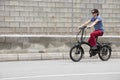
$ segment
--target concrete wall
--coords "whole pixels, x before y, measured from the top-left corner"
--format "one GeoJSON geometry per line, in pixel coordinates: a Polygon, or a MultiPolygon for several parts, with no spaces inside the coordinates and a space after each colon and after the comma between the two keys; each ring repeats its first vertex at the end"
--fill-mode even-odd
{"type": "Polygon", "coordinates": [[[91,15],[90,10],[94,8],[98,8],[100,11],[100,13],[104,20],[104,24],[106,31],[106,35],[120,35],[119,29],[120,30],[119,26],[120,20],[119,13],[120,15],[120,0],[0,0],[0,34],[47,34],[47,35],[51,34],[56,35],[54,34],[63,35],[75,34],[75,33],[77,30],[77,26],[84,22],[85,21],[90,18],[91,15]]]}
{"type": "MultiPolygon", "coordinates": [[[[15,60],[38,60],[55,59],[69,59],[69,52],[72,46],[73,47],[76,43],[76,41],[75,36],[49,36],[43,35],[45,36],[41,35],[43,36],[31,36],[25,37],[27,36],[15,37],[16,36],[11,37],[7,36],[3,38],[2,36],[0,39],[0,61],[6,61],[10,60],[8,61],[15,60]]],[[[120,37],[116,36],[112,37],[108,36],[104,37],[100,37],[99,40],[102,43],[111,43],[112,51],[112,58],[120,58],[120,44],[119,40],[120,42],[120,37]]],[[[84,58],[89,58],[89,46],[83,45],[82,46],[85,52],[84,58]]],[[[84,40],[86,41],[89,39],[87,38],[84,40]]],[[[95,58],[97,57],[92,57],[95,58]]]]}
{"type": "MultiPolygon", "coordinates": [[[[43,53],[58,52],[67,52],[69,53],[70,48],[74,45],[75,45],[77,41],[76,42],[76,37],[74,36],[46,36],[48,37],[44,36],[30,36],[28,37],[5,37],[0,38],[0,53],[4,54],[5,53],[9,53],[7,54],[12,53],[43,53]]],[[[112,48],[112,51],[115,52],[120,52],[120,37],[116,37],[104,36],[102,37],[100,37],[98,41],[101,43],[110,43],[112,48]]],[[[89,50],[89,48],[88,46],[85,50],[85,51],[88,50],[89,50]]],[[[86,36],[85,41],[88,41],[88,37],[87,38],[86,36]]]]}

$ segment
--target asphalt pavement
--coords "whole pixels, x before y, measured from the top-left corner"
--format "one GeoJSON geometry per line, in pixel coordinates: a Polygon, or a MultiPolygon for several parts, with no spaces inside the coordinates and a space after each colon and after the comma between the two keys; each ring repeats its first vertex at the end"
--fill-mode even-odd
{"type": "Polygon", "coordinates": [[[4,62],[0,62],[0,80],[120,80],[120,59],[111,59],[107,61],[102,61],[99,59],[83,59],[79,62],[74,62],[70,60],[55,60],[31,61],[22,61],[4,62]]]}

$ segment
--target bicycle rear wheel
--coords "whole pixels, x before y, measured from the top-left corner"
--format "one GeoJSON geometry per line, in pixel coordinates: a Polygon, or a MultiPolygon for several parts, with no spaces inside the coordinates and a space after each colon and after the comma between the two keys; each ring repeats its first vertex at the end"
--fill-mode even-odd
{"type": "Polygon", "coordinates": [[[98,55],[99,55],[99,58],[103,61],[107,61],[111,56],[111,48],[110,47],[106,45],[107,46],[103,46],[100,51],[98,55]]]}
{"type": "Polygon", "coordinates": [[[84,50],[83,52],[83,48],[75,45],[75,46],[72,47],[70,51],[70,57],[72,61],[77,62],[81,60],[83,56],[84,50]]]}

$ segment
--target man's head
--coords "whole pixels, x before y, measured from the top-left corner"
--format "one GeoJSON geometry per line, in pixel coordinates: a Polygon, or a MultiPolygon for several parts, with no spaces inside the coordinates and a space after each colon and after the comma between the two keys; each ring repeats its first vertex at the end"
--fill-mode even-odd
{"type": "Polygon", "coordinates": [[[97,15],[98,17],[99,13],[98,9],[93,9],[92,11],[91,9],[91,14],[92,12],[93,16],[96,16],[97,15]]]}

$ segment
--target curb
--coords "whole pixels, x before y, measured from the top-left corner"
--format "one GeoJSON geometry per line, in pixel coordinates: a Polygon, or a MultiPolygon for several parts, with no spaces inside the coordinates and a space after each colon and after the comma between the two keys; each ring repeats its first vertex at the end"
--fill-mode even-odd
{"type": "MultiPolygon", "coordinates": [[[[22,61],[37,60],[51,60],[66,59],[71,59],[69,57],[69,53],[65,52],[61,52],[63,53],[24,53],[20,54],[22,53],[18,54],[0,54],[0,61],[22,61]]],[[[111,58],[120,58],[120,52],[112,52],[112,54],[111,58]]],[[[86,54],[82,57],[85,59],[86,59],[90,58],[88,52],[86,52],[86,54]]],[[[95,55],[93,58],[92,56],[92,60],[94,57],[94,59],[98,59],[97,55],[96,57],[95,55]]]]}

